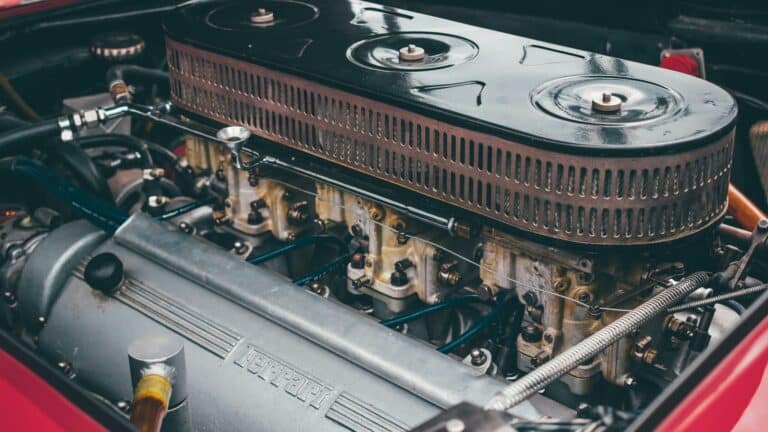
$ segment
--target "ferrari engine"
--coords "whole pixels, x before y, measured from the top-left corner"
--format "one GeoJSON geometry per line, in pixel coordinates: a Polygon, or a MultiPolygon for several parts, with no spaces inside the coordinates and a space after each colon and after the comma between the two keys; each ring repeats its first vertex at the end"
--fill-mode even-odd
{"type": "Polygon", "coordinates": [[[90,55],[107,73],[99,94],[66,98],[56,118],[31,124],[5,113],[17,123],[0,137],[0,173],[8,186],[0,218],[2,326],[11,336],[117,414],[144,430],[204,430],[425,431],[623,429],[737,325],[745,309],[764,288],[761,263],[768,223],[756,207],[750,220],[733,208],[746,200],[731,184],[738,117],[733,95],[711,82],[682,73],[364,1],[192,1],[167,12],[157,40],[112,33],[94,38],[90,55]],[[152,44],[161,67],[137,66],[152,44]],[[471,423],[480,417],[512,429],[481,429],[471,423]]]}

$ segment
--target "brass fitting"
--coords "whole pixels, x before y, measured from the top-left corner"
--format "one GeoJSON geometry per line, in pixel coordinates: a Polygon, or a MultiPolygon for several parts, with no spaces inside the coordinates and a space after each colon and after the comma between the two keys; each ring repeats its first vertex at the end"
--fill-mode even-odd
{"type": "Polygon", "coordinates": [[[159,432],[164,418],[168,410],[172,392],[172,384],[169,378],[158,374],[149,374],[142,377],[137,384],[133,399],[133,406],[130,419],[132,424],[141,432],[159,432]]]}

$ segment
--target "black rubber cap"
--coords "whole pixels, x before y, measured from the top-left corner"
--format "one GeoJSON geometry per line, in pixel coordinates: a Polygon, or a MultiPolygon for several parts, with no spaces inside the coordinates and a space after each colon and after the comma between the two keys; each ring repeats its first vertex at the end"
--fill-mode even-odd
{"type": "Polygon", "coordinates": [[[114,293],[119,287],[123,279],[124,271],[122,262],[117,256],[108,252],[95,255],[87,264],[84,271],[84,279],[93,289],[98,290],[108,295],[114,293]]]}

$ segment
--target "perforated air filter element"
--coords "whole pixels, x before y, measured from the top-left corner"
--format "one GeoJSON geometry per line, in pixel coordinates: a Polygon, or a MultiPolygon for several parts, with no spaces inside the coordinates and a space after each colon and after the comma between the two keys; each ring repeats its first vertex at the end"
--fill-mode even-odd
{"type": "Polygon", "coordinates": [[[169,40],[167,46],[173,103],[185,110],[226,124],[247,126],[257,135],[299,151],[304,152],[523,230],[551,238],[583,244],[632,245],[664,242],[692,234],[711,224],[726,210],[733,132],[687,151],[641,157],[626,157],[566,154],[463,128],[295,76],[169,40]]]}

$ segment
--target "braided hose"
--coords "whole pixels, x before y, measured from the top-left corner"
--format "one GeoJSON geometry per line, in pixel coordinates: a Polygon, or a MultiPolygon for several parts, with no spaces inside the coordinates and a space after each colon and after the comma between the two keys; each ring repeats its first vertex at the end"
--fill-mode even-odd
{"type": "Polygon", "coordinates": [[[640,326],[678,301],[702,286],[709,280],[709,274],[704,272],[698,272],[684,279],[672,287],[665,290],[592,335],[581,342],[555,357],[497,393],[488,403],[485,408],[489,410],[506,410],[516,405],[590,358],[598,354],[623,337],[629,334],[640,326]]]}
{"type": "Polygon", "coordinates": [[[768,284],[763,284],[752,287],[743,289],[736,291],[715,296],[679,305],[668,309],[667,312],[672,313],[709,305],[732,299],[733,299],[752,294],[758,293],[764,290],[768,289],[768,284]]]}

